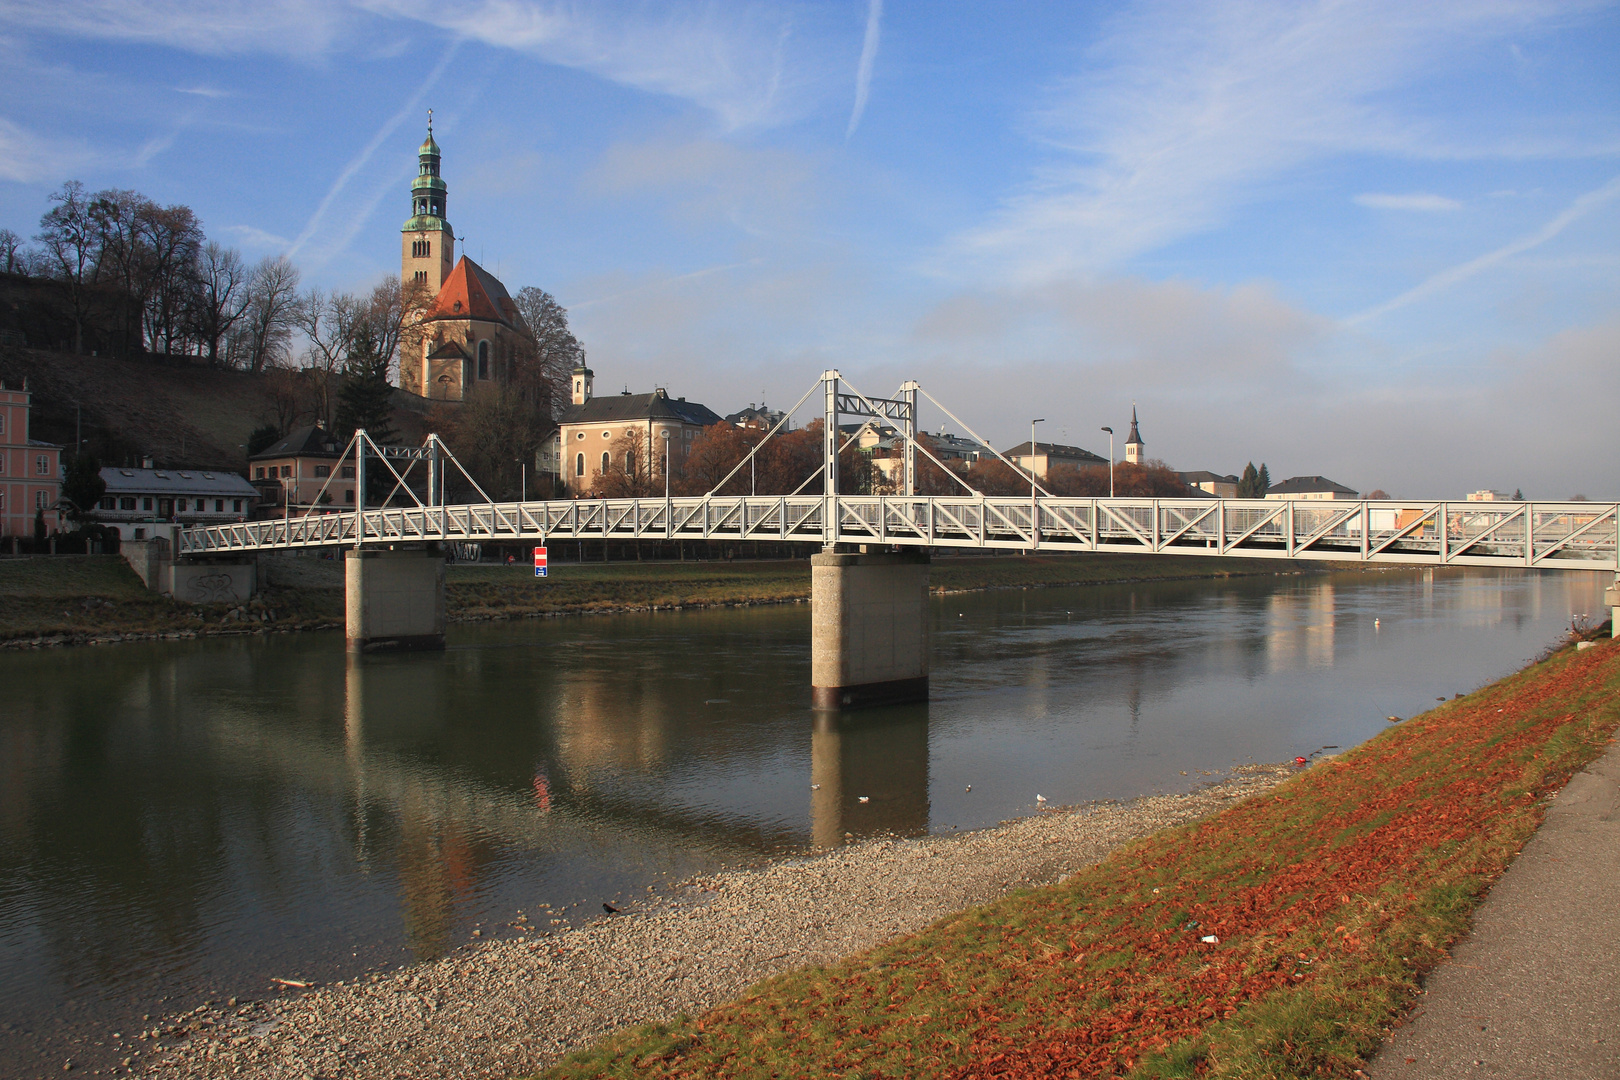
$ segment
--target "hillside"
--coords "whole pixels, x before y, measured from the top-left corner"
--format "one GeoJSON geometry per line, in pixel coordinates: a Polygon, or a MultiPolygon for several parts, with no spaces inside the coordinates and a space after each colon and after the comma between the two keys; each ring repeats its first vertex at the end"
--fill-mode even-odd
{"type": "MultiPolygon", "coordinates": [[[[253,429],[277,419],[266,378],[162,357],[118,359],[0,346],[0,379],[17,386],[26,378],[34,397],[31,437],[73,447],[78,405],[84,440],[105,464],[133,463],[150,453],[160,466],[210,468],[239,472],[247,465],[244,445],[253,429]]],[[[417,442],[426,435],[425,411],[399,407],[394,422],[403,442],[417,442]]]]}

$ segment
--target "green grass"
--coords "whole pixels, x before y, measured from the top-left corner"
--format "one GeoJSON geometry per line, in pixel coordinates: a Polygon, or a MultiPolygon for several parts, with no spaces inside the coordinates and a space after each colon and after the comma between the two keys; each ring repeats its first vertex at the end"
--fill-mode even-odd
{"type": "Polygon", "coordinates": [[[1585,653],[1567,649],[1523,672],[1391,729],[1350,752],[1212,817],[1146,838],[1057,886],[1020,892],[940,921],[928,930],[833,965],[785,972],[703,1016],[627,1031],[564,1060],[544,1075],[551,1080],[604,1077],[940,1076],[945,1077],[1348,1077],[1381,1044],[1386,1027],[1412,1002],[1422,976],[1466,929],[1473,907],[1540,822],[1546,798],[1603,748],[1620,722],[1620,644],[1605,642],[1585,653]]]}

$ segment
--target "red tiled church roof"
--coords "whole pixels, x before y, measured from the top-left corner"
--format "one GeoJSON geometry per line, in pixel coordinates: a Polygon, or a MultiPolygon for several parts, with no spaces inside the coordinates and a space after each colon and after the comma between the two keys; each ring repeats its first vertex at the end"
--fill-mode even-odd
{"type": "Polygon", "coordinates": [[[426,320],[447,319],[473,319],[498,322],[514,328],[523,324],[517,307],[500,281],[466,256],[462,256],[445,282],[426,316],[426,320]]]}

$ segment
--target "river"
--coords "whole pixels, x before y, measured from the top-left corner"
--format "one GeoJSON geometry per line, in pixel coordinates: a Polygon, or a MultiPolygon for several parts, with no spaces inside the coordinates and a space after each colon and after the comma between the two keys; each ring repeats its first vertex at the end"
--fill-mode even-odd
{"type": "Polygon", "coordinates": [[[721,866],[786,857],[873,834],[974,829],[1049,806],[1185,789],[1237,762],[1282,760],[1352,746],[1402,717],[1522,667],[1584,614],[1599,621],[1603,576],[1584,573],[1394,569],[1383,572],[967,593],[933,601],[932,701],[819,724],[809,709],[808,606],[563,618],[453,627],[445,653],[348,661],[336,633],[145,643],[0,654],[0,1075],[34,1076],[97,1059],[96,1041],[198,1003],[278,993],[274,978],[323,982],[442,955],[473,936],[507,934],[519,911],[541,926],[582,920],[655,887],[721,866]]]}

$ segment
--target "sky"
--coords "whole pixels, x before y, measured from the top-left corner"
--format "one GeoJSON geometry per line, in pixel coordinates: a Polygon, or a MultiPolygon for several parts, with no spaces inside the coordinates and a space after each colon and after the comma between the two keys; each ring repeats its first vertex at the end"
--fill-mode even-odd
{"type": "MultiPolygon", "coordinates": [[[[465,252],[516,289],[537,284],[567,307],[602,392],[665,388],[726,413],[760,401],[789,406],[829,367],[871,397],[913,378],[977,433],[1005,450],[1044,418],[1038,437],[1108,454],[1107,424],[1123,441],[1134,402],[1148,454],[1182,470],[1232,472],[1265,461],[1273,478],[1312,474],[1402,498],[1457,498],[1482,487],[1546,498],[1620,499],[1620,9],[1613,3],[1513,0],[997,4],[868,0],[653,3],[467,0],[0,0],[0,226],[32,236],[53,192],[68,178],[193,207],[210,235],[254,258],[288,252],[310,285],[359,291],[394,273],[428,108],[444,155],[449,218],[465,252]]],[[[962,430],[930,407],[923,426],[962,430]]]]}

